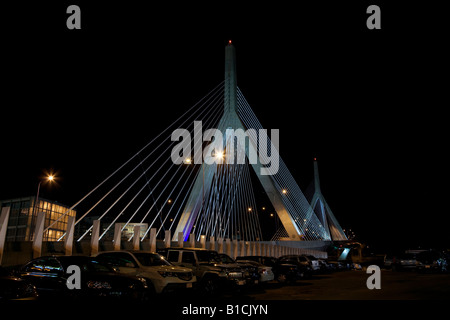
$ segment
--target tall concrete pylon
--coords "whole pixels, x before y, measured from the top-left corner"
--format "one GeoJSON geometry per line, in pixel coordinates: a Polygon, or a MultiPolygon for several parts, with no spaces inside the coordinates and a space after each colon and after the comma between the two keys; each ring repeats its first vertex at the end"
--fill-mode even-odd
{"type": "Polygon", "coordinates": [[[311,199],[310,205],[314,210],[317,216],[329,234],[332,240],[338,241],[343,240],[347,240],[346,236],[326,201],[321,191],[317,159],[314,157],[314,179],[313,181],[314,193],[311,199]]]}
{"type": "MultiPolygon", "coordinates": [[[[189,237],[197,217],[201,212],[204,199],[207,199],[211,190],[211,186],[214,175],[217,170],[217,164],[206,164],[203,162],[196,179],[181,217],[174,233],[174,237],[181,231],[186,242],[189,237]]],[[[227,129],[241,130],[246,131],[245,127],[237,114],[237,88],[236,65],[236,56],[235,49],[230,40],[228,44],[225,48],[225,78],[224,101],[224,113],[219,123],[218,128],[224,135],[227,129]]],[[[289,236],[289,240],[301,240],[301,232],[283,202],[282,193],[277,189],[275,184],[270,175],[261,175],[263,167],[258,154],[258,161],[254,163],[250,163],[263,187],[289,236]]],[[[255,140],[248,139],[249,143],[245,145],[245,153],[248,158],[250,153],[250,155],[257,155],[257,145],[255,140]]],[[[229,146],[229,141],[224,141],[224,146],[229,146]]]]}

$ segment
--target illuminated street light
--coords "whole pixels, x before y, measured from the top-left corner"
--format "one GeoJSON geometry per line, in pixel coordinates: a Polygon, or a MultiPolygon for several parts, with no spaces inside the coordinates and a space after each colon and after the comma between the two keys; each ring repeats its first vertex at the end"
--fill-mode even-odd
{"type": "MultiPolygon", "coordinates": [[[[40,187],[43,180],[40,180],[38,185],[36,198],[33,207],[33,215],[35,215],[36,207],[39,197],[40,187]]],[[[52,174],[51,174],[47,176],[44,181],[47,181],[51,183],[51,182],[55,181],[55,176],[52,174]]]]}
{"type": "Polygon", "coordinates": [[[283,194],[287,194],[287,190],[285,189],[283,189],[282,192],[283,194]]]}

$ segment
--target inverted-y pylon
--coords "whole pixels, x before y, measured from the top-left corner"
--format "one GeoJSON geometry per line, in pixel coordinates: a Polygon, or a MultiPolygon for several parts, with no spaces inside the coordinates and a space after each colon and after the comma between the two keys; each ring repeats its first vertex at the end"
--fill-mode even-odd
{"type": "Polygon", "coordinates": [[[326,201],[322,193],[320,188],[320,184],[318,168],[317,160],[318,159],[314,158],[314,174],[313,187],[314,192],[311,199],[310,203],[317,217],[318,217],[324,228],[332,240],[338,241],[343,240],[347,240],[346,236],[326,201]]]}
{"type": "MultiPolygon", "coordinates": [[[[212,189],[211,187],[214,175],[217,171],[217,163],[209,165],[203,162],[196,179],[183,212],[176,229],[174,235],[182,232],[186,241],[192,230],[198,215],[202,213],[204,199],[207,199],[212,189]]],[[[239,117],[237,113],[237,90],[235,49],[231,42],[225,47],[225,81],[224,104],[224,112],[217,129],[221,131],[224,135],[227,129],[241,130],[245,131],[246,129],[239,117]]],[[[279,189],[270,175],[262,175],[264,162],[258,157],[258,161],[250,163],[269,198],[282,223],[288,234],[290,240],[301,240],[302,232],[294,221],[294,218],[287,209],[282,197],[282,193],[279,189]]],[[[245,153],[247,158],[251,155],[257,155],[258,146],[256,139],[248,138],[248,144],[245,144],[245,153]]],[[[229,147],[230,141],[224,141],[224,145],[229,147]]]]}

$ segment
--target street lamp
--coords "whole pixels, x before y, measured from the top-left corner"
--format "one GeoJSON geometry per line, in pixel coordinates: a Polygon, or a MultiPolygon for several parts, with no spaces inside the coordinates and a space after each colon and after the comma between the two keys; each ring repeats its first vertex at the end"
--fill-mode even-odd
{"type": "MultiPolygon", "coordinates": [[[[38,185],[36,198],[33,207],[33,213],[31,214],[35,215],[36,207],[37,201],[38,203],[40,188],[41,184],[43,180],[40,180],[38,185]]],[[[44,181],[53,182],[55,180],[55,176],[51,174],[47,176],[44,181]]]]}

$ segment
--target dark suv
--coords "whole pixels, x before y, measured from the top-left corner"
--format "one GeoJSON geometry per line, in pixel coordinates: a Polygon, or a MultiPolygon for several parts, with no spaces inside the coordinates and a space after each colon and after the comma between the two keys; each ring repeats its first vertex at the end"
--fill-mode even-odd
{"type": "Polygon", "coordinates": [[[196,277],[200,289],[203,293],[211,295],[219,293],[223,289],[240,287],[246,284],[246,280],[249,276],[249,273],[236,264],[223,264],[217,251],[197,248],[167,248],[158,250],[158,253],[164,256],[172,264],[192,269],[196,277]]]}
{"type": "Polygon", "coordinates": [[[312,276],[313,270],[312,264],[311,260],[304,256],[300,255],[285,255],[287,256],[282,256],[278,258],[278,262],[280,263],[284,263],[296,265],[298,268],[298,279],[309,278],[312,276]]]}
{"type": "Polygon", "coordinates": [[[102,299],[107,298],[127,298],[132,299],[145,300],[149,298],[147,281],[141,277],[121,275],[112,268],[95,258],[84,256],[44,256],[32,260],[20,268],[16,273],[20,278],[24,279],[35,286],[39,295],[51,298],[72,298],[87,299],[98,298],[102,299]],[[67,272],[70,266],[77,266],[80,270],[80,289],[68,289],[67,282],[71,273],[67,272]]]}
{"type": "Polygon", "coordinates": [[[299,267],[297,264],[286,261],[281,261],[273,257],[265,256],[244,256],[242,257],[237,257],[236,259],[237,261],[242,260],[250,260],[255,261],[267,266],[272,267],[272,272],[274,273],[274,277],[277,281],[281,283],[290,282],[294,282],[298,279],[302,278],[304,273],[303,271],[303,267],[299,267]]]}
{"type": "Polygon", "coordinates": [[[258,271],[258,267],[248,263],[241,263],[237,264],[236,261],[226,254],[221,253],[223,254],[219,254],[222,264],[231,266],[231,265],[239,267],[243,269],[246,276],[245,278],[246,282],[246,284],[251,285],[258,284],[261,277],[258,271]]]}

